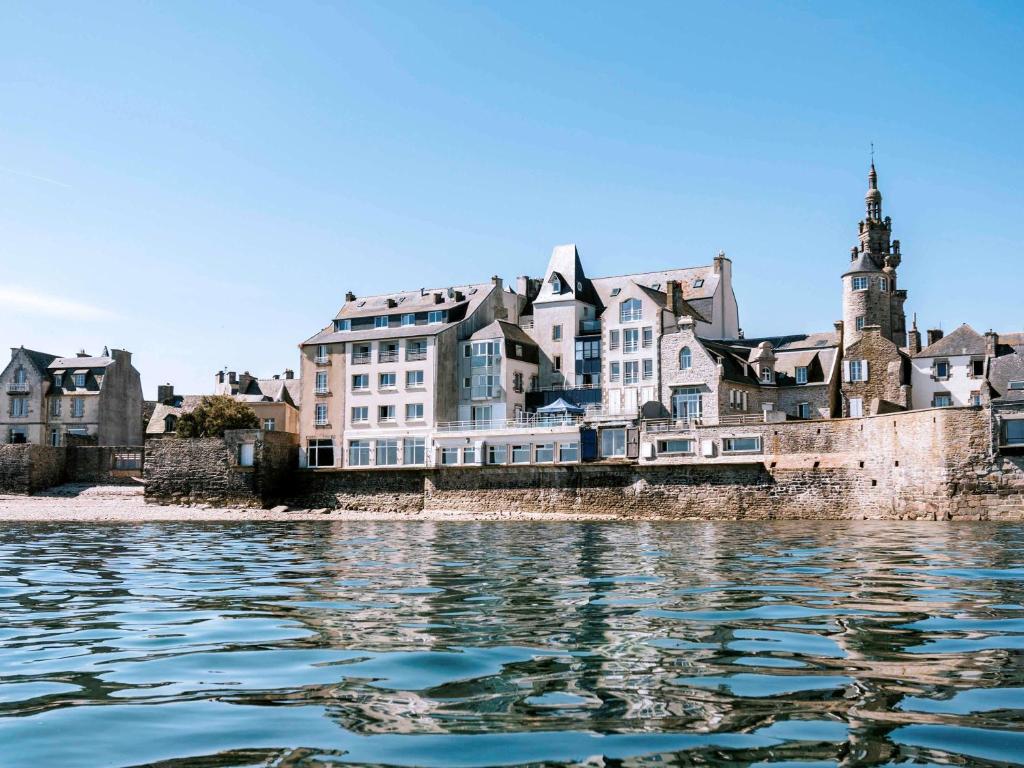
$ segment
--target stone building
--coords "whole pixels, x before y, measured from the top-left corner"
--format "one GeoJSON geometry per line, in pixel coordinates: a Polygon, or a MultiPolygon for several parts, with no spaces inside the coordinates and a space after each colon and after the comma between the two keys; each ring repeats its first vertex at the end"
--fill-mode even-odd
{"type": "Polygon", "coordinates": [[[84,438],[102,446],[134,446],[142,444],[142,388],[139,374],[132,364],[130,352],[115,349],[94,357],[82,352],[74,357],[61,357],[22,348],[13,349],[10,361],[0,376],[0,442],[59,446],[64,445],[68,435],[84,438]]]}

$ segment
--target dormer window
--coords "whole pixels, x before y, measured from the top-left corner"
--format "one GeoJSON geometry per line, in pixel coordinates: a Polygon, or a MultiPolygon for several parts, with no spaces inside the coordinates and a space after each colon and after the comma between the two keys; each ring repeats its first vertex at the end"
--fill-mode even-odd
{"type": "Polygon", "coordinates": [[[435,310],[428,313],[428,324],[439,324],[445,322],[445,310],[435,310]]]}
{"type": "Polygon", "coordinates": [[[84,388],[86,384],[86,373],[77,373],[73,375],[73,383],[76,388],[84,388]]]}
{"type": "Polygon", "coordinates": [[[335,330],[340,332],[342,331],[346,332],[351,330],[351,321],[347,319],[340,319],[335,321],[335,330]]]}
{"type": "Polygon", "coordinates": [[[808,381],[808,367],[801,366],[796,368],[795,372],[795,376],[797,384],[806,384],[808,381]]]}
{"type": "Polygon", "coordinates": [[[613,288],[611,292],[611,296],[613,297],[617,297],[621,292],[621,288],[613,288]]]}
{"type": "Polygon", "coordinates": [[[415,325],[415,314],[411,313],[402,314],[401,323],[402,326],[410,326],[415,325]]]}
{"type": "Polygon", "coordinates": [[[772,369],[768,368],[763,368],[761,372],[761,379],[762,383],[772,383],[772,369]]]}
{"type": "Polygon", "coordinates": [[[552,292],[556,294],[561,294],[562,290],[562,285],[560,280],[557,276],[553,276],[551,280],[551,284],[552,292]]]}
{"type": "Polygon", "coordinates": [[[63,374],[54,374],[54,386],[60,389],[63,385],[63,374]]]}
{"type": "Polygon", "coordinates": [[[380,328],[387,328],[389,324],[389,318],[386,316],[378,316],[374,318],[374,327],[379,329],[380,328]]]}
{"type": "Polygon", "coordinates": [[[174,415],[167,415],[164,420],[164,429],[165,433],[175,433],[177,428],[177,424],[178,418],[174,415]]]}

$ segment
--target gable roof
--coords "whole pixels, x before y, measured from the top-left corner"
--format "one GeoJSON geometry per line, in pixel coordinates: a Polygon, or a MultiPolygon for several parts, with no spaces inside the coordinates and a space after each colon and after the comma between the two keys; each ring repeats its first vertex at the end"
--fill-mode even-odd
{"type": "Polygon", "coordinates": [[[986,339],[967,324],[963,324],[955,330],[912,356],[914,359],[944,356],[965,355],[984,355],[986,351],[986,339]]]}
{"type": "Polygon", "coordinates": [[[81,369],[104,368],[114,363],[114,358],[105,356],[103,357],[60,357],[53,360],[48,367],[51,370],[64,369],[81,369]]]}
{"type": "Polygon", "coordinates": [[[21,347],[19,348],[12,348],[12,359],[16,354],[21,353],[37,371],[41,375],[45,375],[49,364],[58,356],[47,353],[21,347]]]}
{"type": "Polygon", "coordinates": [[[146,430],[146,435],[166,434],[165,418],[170,415],[178,417],[195,409],[200,403],[204,396],[192,395],[185,396],[177,396],[175,401],[181,405],[172,405],[157,403],[147,425],[146,430]]]}
{"type": "Polygon", "coordinates": [[[586,275],[575,244],[566,244],[554,247],[537,297],[532,302],[536,304],[573,299],[596,306],[600,306],[600,300],[591,281],[586,275]],[[555,293],[552,281],[552,277],[557,277],[562,291],[555,293]]]}
{"type": "Polygon", "coordinates": [[[524,331],[516,324],[503,320],[496,320],[472,334],[469,339],[474,341],[499,338],[536,348],[538,344],[524,331]]]}

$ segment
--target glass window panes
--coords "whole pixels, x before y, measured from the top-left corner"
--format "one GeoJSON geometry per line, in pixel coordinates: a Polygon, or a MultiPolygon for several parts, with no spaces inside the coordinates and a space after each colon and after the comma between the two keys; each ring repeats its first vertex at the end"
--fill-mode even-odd
{"type": "Polygon", "coordinates": [[[535,447],[535,461],[538,463],[550,463],[554,461],[554,445],[549,443],[537,444],[535,447]]]}
{"type": "Polygon", "coordinates": [[[487,445],[487,464],[505,464],[507,459],[507,445],[501,444],[487,445]]]}
{"type": "Polygon", "coordinates": [[[1009,419],[1004,422],[1003,429],[1003,445],[1024,445],[1024,420],[1020,419],[1009,419]]]}
{"type": "Polygon", "coordinates": [[[403,458],[403,463],[407,465],[423,465],[425,462],[425,438],[406,438],[403,442],[404,453],[403,458]]]}
{"type": "Polygon", "coordinates": [[[740,452],[753,452],[760,451],[761,445],[760,437],[732,437],[723,439],[723,452],[729,453],[740,452]]]}
{"type": "Polygon", "coordinates": [[[406,420],[423,420],[424,416],[424,407],[422,403],[410,403],[406,405],[406,420]]]}
{"type": "Polygon", "coordinates": [[[459,462],[459,449],[456,447],[441,448],[441,465],[457,465],[459,462]]]}
{"type": "Polygon", "coordinates": [[[640,299],[628,299],[620,304],[620,322],[624,323],[638,321],[642,319],[642,305],[640,299]]]}
{"type": "Polygon", "coordinates": [[[351,408],[352,422],[357,423],[369,421],[368,406],[358,406],[351,408]]]}
{"type": "Polygon", "coordinates": [[[329,467],[334,466],[334,452],[333,441],[329,439],[313,439],[308,441],[307,448],[307,465],[311,467],[329,467]]]}
{"type": "Polygon", "coordinates": [[[383,466],[398,465],[398,441],[393,439],[376,440],[376,465],[383,466]]]}
{"type": "Polygon", "coordinates": [[[374,324],[375,328],[387,328],[389,323],[389,318],[386,316],[378,316],[374,318],[374,324]]]}
{"type": "Polygon", "coordinates": [[[348,462],[349,466],[370,466],[370,442],[363,440],[349,441],[349,453],[348,462]]]}
{"type": "Polygon", "coordinates": [[[579,444],[574,442],[572,443],[565,443],[559,444],[559,462],[574,462],[578,461],[579,453],[579,444]]]}
{"type": "Polygon", "coordinates": [[[615,428],[611,429],[603,429],[600,434],[601,454],[604,457],[610,457],[625,456],[626,445],[626,430],[623,428],[615,428]]]}
{"type": "Polygon", "coordinates": [[[512,445],[512,463],[519,464],[530,463],[530,445],[512,445]]]}
{"type": "Polygon", "coordinates": [[[693,453],[694,449],[694,441],[687,439],[672,439],[659,442],[659,453],[693,453]]]}
{"type": "Polygon", "coordinates": [[[424,372],[421,370],[406,371],[406,387],[421,387],[424,383],[424,372]]]}

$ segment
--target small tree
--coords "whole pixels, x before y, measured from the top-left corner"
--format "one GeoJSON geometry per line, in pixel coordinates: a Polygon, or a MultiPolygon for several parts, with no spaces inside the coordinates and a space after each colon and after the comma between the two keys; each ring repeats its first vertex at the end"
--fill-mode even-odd
{"type": "Polygon", "coordinates": [[[249,406],[226,395],[204,396],[199,405],[191,412],[182,414],[177,422],[177,436],[182,438],[223,437],[225,430],[259,428],[259,420],[255,413],[249,406]]]}

